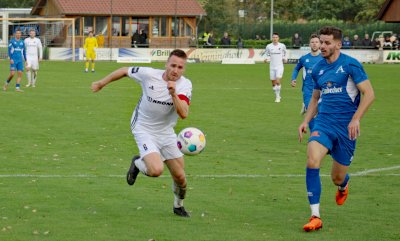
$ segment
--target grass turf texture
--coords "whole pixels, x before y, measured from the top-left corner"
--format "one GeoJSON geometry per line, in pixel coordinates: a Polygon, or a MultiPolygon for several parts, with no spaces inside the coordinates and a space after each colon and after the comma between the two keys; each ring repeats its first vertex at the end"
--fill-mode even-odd
{"type": "MultiPolygon", "coordinates": [[[[351,177],[349,197],[344,206],[336,206],[334,199],[336,188],[330,181],[331,158],[327,156],[321,168],[323,188],[321,202],[321,213],[325,228],[315,233],[303,233],[302,228],[310,214],[305,187],[305,175],[306,143],[298,144],[297,128],[303,118],[299,115],[301,104],[301,87],[290,88],[290,76],[294,65],[286,65],[281,103],[275,103],[265,65],[188,64],[185,75],[192,80],[194,89],[189,118],[178,123],[176,131],[188,126],[199,127],[207,136],[207,147],[201,155],[185,158],[189,189],[185,206],[193,214],[189,220],[172,215],[172,202],[171,181],[167,168],[161,178],[150,178],[140,175],[134,187],[126,185],[125,177],[132,155],[138,152],[131,134],[129,122],[132,111],[140,96],[140,87],[131,79],[116,81],[97,94],[90,93],[90,84],[122,65],[100,61],[96,66],[96,73],[83,73],[83,63],[42,62],[36,89],[24,88],[25,93],[15,93],[15,78],[6,92],[0,93],[0,194],[0,240],[86,240],[166,240],[398,240],[400,236],[399,214],[400,186],[400,162],[399,121],[398,95],[400,88],[398,65],[364,65],[375,89],[377,99],[361,123],[361,134],[350,173],[356,173],[381,168],[392,168],[351,177]]],[[[4,81],[8,73],[8,62],[0,61],[0,78],[4,81]]],[[[154,67],[163,68],[164,63],[153,63],[154,67]]],[[[26,85],[26,75],[22,83],[26,85]]]]}

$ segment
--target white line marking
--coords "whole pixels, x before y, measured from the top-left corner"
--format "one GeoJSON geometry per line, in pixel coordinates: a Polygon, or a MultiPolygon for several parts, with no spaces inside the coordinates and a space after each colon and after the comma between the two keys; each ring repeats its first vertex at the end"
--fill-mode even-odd
{"type": "MultiPolygon", "coordinates": [[[[49,174],[0,174],[0,178],[124,178],[126,175],[118,175],[114,174],[106,175],[76,174],[67,175],[49,174]]],[[[220,175],[216,174],[214,175],[187,175],[188,178],[241,178],[259,178],[278,177],[295,178],[300,177],[304,178],[305,174],[252,174],[222,174],[220,175]]],[[[391,170],[400,169],[400,166],[395,166],[393,167],[382,168],[376,169],[372,169],[354,173],[349,175],[354,177],[373,176],[400,176],[400,173],[374,174],[373,173],[391,170]]],[[[320,174],[321,177],[330,177],[330,174],[320,174]]],[[[161,178],[170,178],[170,175],[162,175],[161,178]]]]}
{"type": "Polygon", "coordinates": [[[396,166],[395,166],[383,168],[370,169],[368,170],[357,172],[353,174],[350,175],[354,176],[364,176],[371,173],[381,172],[386,171],[400,169],[400,165],[396,166]]]}

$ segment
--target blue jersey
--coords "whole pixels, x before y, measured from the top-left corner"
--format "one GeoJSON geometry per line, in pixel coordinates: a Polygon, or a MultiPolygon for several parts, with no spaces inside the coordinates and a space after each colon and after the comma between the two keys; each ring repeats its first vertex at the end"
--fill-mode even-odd
{"type": "Polygon", "coordinates": [[[367,75],[362,66],[357,60],[345,54],[341,53],[336,61],[330,64],[325,60],[318,62],[314,67],[312,71],[312,77],[314,81],[314,89],[321,91],[320,101],[318,107],[318,114],[317,118],[323,119],[329,122],[336,121],[340,123],[349,122],[354,114],[356,112],[360,102],[360,92],[356,85],[368,79],[367,75]]]}
{"type": "Polygon", "coordinates": [[[313,56],[311,53],[307,53],[309,54],[304,55],[300,58],[298,63],[294,69],[292,75],[292,80],[296,79],[300,70],[304,67],[303,72],[302,80],[303,80],[302,90],[304,94],[304,92],[308,92],[312,93],[314,88],[314,83],[311,75],[312,71],[312,69],[316,63],[323,59],[321,55],[319,53],[317,56],[313,56]]]}
{"type": "Polygon", "coordinates": [[[23,62],[24,58],[26,61],[26,57],[25,46],[24,42],[22,39],[16,40],[14,37],[12,40],[11,38],[8,48],[8,54],[11,60],[12,59],[15,63],[22,62],[23,62]]]}

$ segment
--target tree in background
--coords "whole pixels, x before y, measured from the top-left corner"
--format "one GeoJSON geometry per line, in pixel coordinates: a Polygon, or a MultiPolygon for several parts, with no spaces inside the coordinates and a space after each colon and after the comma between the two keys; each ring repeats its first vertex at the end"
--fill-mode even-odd
{"type": "Polygon", "coordinates": [[[32,8],[35,2],[35,0],[0,0],[0,4],[1,8],[32,8]]]}

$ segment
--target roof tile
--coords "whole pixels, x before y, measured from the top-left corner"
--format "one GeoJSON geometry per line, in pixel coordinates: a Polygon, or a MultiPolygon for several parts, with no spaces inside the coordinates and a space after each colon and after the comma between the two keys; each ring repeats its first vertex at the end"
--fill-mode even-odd
{"type": "Polygon", "coordinates": [[[64,15],[80,14],[81,15],[91,14],[95,13],[97,15],[110,15],[111,13],[117,15],[142,16],[171,16],[175,15],[186,16],[193,16],[204,15],[206,14],[204,10],[196,0],[54,0],[61,10],[64,15]]]}

